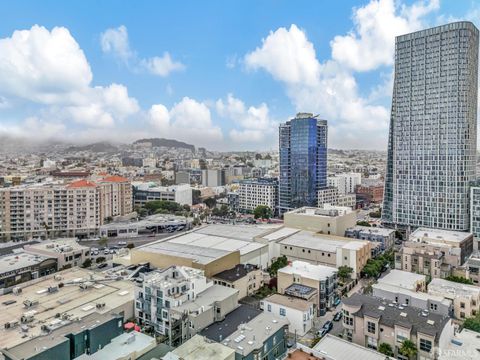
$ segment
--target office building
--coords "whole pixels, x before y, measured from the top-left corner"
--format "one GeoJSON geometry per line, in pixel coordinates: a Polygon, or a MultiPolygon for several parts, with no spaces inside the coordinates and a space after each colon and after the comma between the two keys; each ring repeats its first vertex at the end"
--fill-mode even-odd
{"type": "Polygon", "coordinates": [[[378,298],[356,293],[350,297],[342,299],[344,338],[356,344],[377,350],[382,343],[389,344],[397,358],[404,358],[398,356],[403,341],[407,339],[413,342],[417,349],[417,359],[436,359],[439,351],[450,339],[454,333],[454,325],[452,319],[448,316],[433,313],[409,306],[392,305],[378,298]]]}
{"type": "Polygon", "coordinates": [[[325,204],[344,207],[348,207],[355,208],[356,204],[356,194],[340,194],[337,188],[331,186],[324,189],[318,190],[318,204],[317,202],[319,208],[323,208],[325,204]]]}
{"type": "Polygon", "coordinates": [[[202,180],[202,185],[208,187],[214,187],[225,186],[226,184],[226,173],[225,169],[203,169],[201,178],[202,180]]]}
{"type": "Polygon", "coordinates": [[[312,114],[304,113],[298,113],[295,118],[279,126],[279,155],[280,159],[279,200],[279,210],[281,214],[293,209],[305,206],[317,206],[317,191],[327,186],[327,120],[321,120],[312,114]]]}
{"type": "Polygon", "coordinates": [[[475,182],[475,185],[471,186],[470,191],[470,227],[469,231],[474,234],[475,241],[474,244],[474,250],[480,250],[479,246],[480,234],[480,182],[475,182]]]}
{"type": "Polygon", "coordinates": [[[253,213],[256,207],[260,205],[268,206],[274,215],[276,211],[278,203],[278,183],[277,179],[251,179],[240,181],[238,190],[239,200],[239,211],[244,212],[253,213]]]}
{"type": "Polygon", "coordinates": [[[309,263],[301,261],[294,261],[287,266],[279,270],[277,274],[277,286],[279,294],[284,294],[286,290],[293,284],[306,286],[315,289],[317,292],[317,296],[314,300],[316,306],[315,313],[319,316],[324,315],[329,308],[332,307],[335,301],[335,291],[337,287],[337,269],[331,267],[320,265],[313,265],[309,263]]]}
{"type": "Polygon", "coordinates": [[[192,189],[189,184],[183,184],[167,186],[158,186],[154,183],[139,183],[137,182],[132,184],[133,188],[134,205],[140,207],[144,206],[147,202],[160,200],[176,202],[181,205],[192,205],[192,189]]]}
{"type": "Polygon", "coordinates": [[[396,37],[395,71],[389,137],[387,167],[385,182],[385,195],[382,216],[383,222],[405,228],[425,227],[464,231],[469,231],[469,187],[476,173],[477,131],[478,50],[478,30],[471,22],[457,22],[396,37]]]}
{"type": "Polygon", "coordinates": [[[183,184],[190,184],[191,180],[190,177],[190,172],[188,171],[179,171],[175,172],[175,183],[176,185],[183,184]]]}

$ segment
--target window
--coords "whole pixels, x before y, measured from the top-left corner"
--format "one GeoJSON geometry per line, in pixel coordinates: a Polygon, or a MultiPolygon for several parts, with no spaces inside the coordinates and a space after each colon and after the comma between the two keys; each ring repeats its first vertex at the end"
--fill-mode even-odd
{"type": "Polygon", "coordinates": [[[279,314],[282,316],[286,316],[286,309],[284,308],[280,308],[279,310],[279,314]]]}
{"type": "Polygon", "coordinates": [[[271,312],[271,304],[268,304],[267,307],[267,311],[270,312],[271,312]]]}
{"type": "Polygon", "coordinates": [[[465,303],[463,302],[460,303],[460,308],[465,309],[465,303]]]}
{"type": "Polygon", "coordinates": [[[432,342],[429,340],[424,339],[420,338],[420,349],[421,351],[430,352],[432,347],[432,342]]]}
{"type": "Polygon", "coordinates": [[[367,331],[370,333],[374,334],[376,331],[376,324],[372,322],[368,321],[367,324],[367,331]]]}
{"type": "Polygon", "coordinates": [[[435,304],[431,303],[430,305],[430,309],[433,310],[437,310],[437,304],[435,304]]]}

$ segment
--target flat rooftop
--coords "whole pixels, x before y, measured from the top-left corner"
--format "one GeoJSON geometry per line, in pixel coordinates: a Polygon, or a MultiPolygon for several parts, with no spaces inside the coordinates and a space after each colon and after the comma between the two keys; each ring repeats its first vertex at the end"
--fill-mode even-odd
{"type": "Polygon", "coordinates": [[[89,249],[88,247],[84,246],[77,242],[76,238],[62,238],[58,239],[45,241],[42,241],[38,243],[26,246],[25,249],[27,251],[30,249],[34,250],[35,249],[46,251],[54,253],[60,253],[73,251],[78,250],[89,249]]]}
{"type": "Polygon", "coordinates": [[[437,296],[429,294],[424,292],[418,291],[414,291],[394,285],[392,285],[385,283],[377,283],[372,285],[372,288],[390,292],[396,294],[402,294],[426,301],[430,300],[438,302],[448,306],[452,303],[442,296],[437,296]]]}
{"type": "Polygon", "coordinates": [[[37,266],[45,260],[50,259],[49,257],[32,254],[21,251],[14,254],[6,255],[0,257],[0,276],[7,273],[24,268],[37,266]]]}
{"type": "Polygon", "coordinates": [[[284,306],[290,308],[302,311],[307,311],[311,308],[313,303],[306,300],[294,297],[279,294],[275,294],[268,297],[263,300],[264,302],[268,302],[284,306]]]}
{"type": "Polygon", "coordinates": [[[296,232],[282,240],[279,244],[286,246],[293,246],[322,251],[331,252],[336,252],[338,248],[360,249],[369,243],[363,240],[354,240],[349,238],[331,235],[326,235],[304,230],[301,231],[296,232]]]}
{"type": "Polygon", "coordinates": [[[219,285],[212,285],[202,292],[193,300],[188,301],[172,309],[178,313],[182,313],[185,311],[192,312],[204,307],[206,308],[211,307],[214,302],[221,301],[233,295],[239,291],[236,289],[227,287],[219,285]]]}
{"type": "Polygon", "coordinates": [[[283,239],[296,233],[301,231],[302,230],[296,228],[282,227],[280,229],[264,235],[263,234],[262,238],[269,242],[271,241],[275,241],[275,242],[283,239]]]}
{"type": "Polygon", "coordinates": [[[260,236],[270,231],[280,228],[282,225],[269,224],[257,225],[243,225],[221,224],[213,224],[202,227],[195,231],[195,233],[214,236],[222,237],[230,239],[249,241],[250,243],[256,237],[260,236]]]}
{"type": "Polygon", "coordinates": [[[239,264],[234,267],[223,271],[214,275],[213,278],[219,279],[230,282],[233,282],[246,276],[251,272],[259,269],[257,266],[249,264],[239,264]]]}
{"type": "Polygon", "coordinates": [[[163,358],[165,360],[205,360],[224,359],[230,356],[234,356],[235,351],[232,349],[220,343],[214,342],[200,335],[196,335],[174,350],[163,358]]]}
{"type": "Polygon", "coordinates": [[[375,235],[389,236],[393,233],[395,233],[395,229],[391,229],[376,227],[370,227],[357,225],[348,229],[347,230],[357,231],[362,233],[377,234],[375,235]]]}
{"type": "Polygon", "coordinates": [[[306,262],[300,261],[294,261],[289,265],[277,271],[287,274],[292,274],[299,275],[303,277],[319,281],[331,276],[338,272],[336,268],[322,265],[314,265],[306,262]]]}
{"type": "Polygon", "coordinates": [[[104,275],[79,268],[72,268],[29,282],[20,285],[22,291],[19,295],[9,294],[2,296],[2,302],[15,301],[9,305],[3,305],[0,314],[0,348],[15,346],[42,334],[41,325],[53,325],[59,321],[55,314],[64,314],[71,318],[83,318],[91,314],[107,314],[120,308],[131,307],[133,313],[134,295],[134,283],[130,281],[104,281],[104,275]],[[19,321],[25,312],[35,310],[34,320],[29,323],[28,337],[24,339],[24,335],[19,326],[12,329],[5,329],[4,324],[8,322],[19,321]],[[86,280],[96,282],[92,287],[84,290],[80,289],[79,284],[86,280]],[[28,308],[23,305],[24,300],[38,301],[38,305],[28,308]],[[48,287],[57,286],[61,283],[66,284],[55,292],[48,292],[48,287]],[[96,308],[96,303],[105,303],[105,307],[96,308]]]}
{"type": "Polygon", "coordinates": [[[123,333],[115,338],[108,344],[105,347],[90,355],[84,354],[74,359],[76,360],[106,360],[127,359],[132,353],[141,354],[146,352],[156,347],[156,342],[155,338],[139,332],[123,333]]]}
{"type": "Polygon", "coordinates": [[[439,242],[457,242],[459,243],[474,235],[468,232],[454,231],[438,229],[422,228],[417,228],[409,237],[409,241],[416,241],[439,242]]]}
{"type": "Polygon", "coordinates": [[[452,358],[459,357],[459,354],[461,354],[461,360],[478,360],[480,357],[479,333],[467,329],[463,329],[462,331],[456,333],[454,337],[448,342],[444,346],[441,353],[438,358],[440,360],[451,360],[452,358]]]}
{"type": "Polygon", "coordinates": [[[392,269],[389,273],[382,277],[376,281],[380,284],[385,284],[394,286],[406,289],[415,291],[418,282],[422,282],[426,283],[426,276],[396,269],[392,269]]]}
{"type": "Polygon", "coordinates": [[[353,343],[342,339],[338,337],[328,334],[320,340],[313,348],[315,350],[314,355],[318,354],[322,358],[326,358],[329,360],[350,360],[353,358],[364,360],[385,360],[392,359],[376,351],[353,343]]]}
{"type": "Polygon", "coordinates": [[[428,285],[428,293],[436,294],[440,294],[448,298],[451,298],[457,296],[467,296],[480,297],[480,287],[473,285],[459,283],[438,278],[434,278],[428,285]]]}
{"type": "Polygon", "coordinates": [[[328,208],[306,207],[299,208],[288,212],[286,214],[302,215],[307,216],[330,217],[330,218],[334,217],[338,217],[345,213],[352,212],[352,209],[347,207],[333,206],[329,206],[328,208]]]}

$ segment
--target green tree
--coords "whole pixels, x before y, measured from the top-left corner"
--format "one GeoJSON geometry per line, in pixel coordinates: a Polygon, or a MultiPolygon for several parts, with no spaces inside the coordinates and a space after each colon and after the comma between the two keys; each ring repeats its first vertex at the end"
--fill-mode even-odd
{"type": "Polygon", "coordinates": [[[445,277],[445,281],[446,280],[459,283],[472,285],[473,283],[474,282],[470,279],[469,279],[459,276],[449,275],[451,276],[445,277]]]}
{"type": "Polygon", "coordinates": [[[262,159],[262,155],[258,153],[255,154],[255,159],[257,160],[261,160],[262,159]]]}
{"type": "Polygon", "coordinates": [[[192,203],[195,205],[200,203],[201,201],[200,199],[201,195],[201,191],[196,189],[192,189],[192,203]]]}
{"type": "Polygon", "coordinates": [[[370,212],[369,215],[370,217],[375,218],[381,218],[382,211],[380,208],[378,211],[370,212]]]}
{"type": "Polygon", "coordinates": [[[262,219],[270,219],[272,216],[272,211],[269,206],[263,205],[258,205],[254,210],[253,214],[255,219],[261,218],[262,219]]]}
{"type": "Polygon", "coordinates": [[[394,353],[392,348],[390,344],[386,343],[381,343],[378,348],[378,352],[379,352],[387,356],[394,356],[394,353]]]}
{"type": "Polygon", "coordinates": [[[160,200],[153,200],[155,201],[150,201],[145,204],[145,209],[151,214],[156,213],[173,214],[176,212],[180,212],[184,210],[183,206],[177,203],[172,201],[160,200]]]}
{"type": "Polygon", "coordinates": [[[350,267],[346,266],[341,266],[338,268],[338,272],[337,274],[340,279],[344,282],[348,279],[353,271],[354,270],[350,267]]]}
{"type": "Polygon", "coordinates": [[[103,247],[106,247],[108,243],[109,240],[108,237],[104,237],[106,236],[99,238],[98,244],[103,247]]]}
{"type": "Polygon", "coordinates": [[[101,256],[100,256],[96,258],[96,263],[98,264],[106,261],[106,258],[101,256]]]}
{"type": "Polygon", "coordinates": [[[278,270],[288,265],[288,260],[286,256],[284,255],[278,258],[273,262],[268,270],[271,277],[276,277],[278,270]]]}
{"type": "Polygon", "coordinates": [[[89,258],[87,258],[83,263],[81,266],[83,268],[89,268],[92,264],[92,260],[89,258]]]}
{"type": "Polygon", "coordinates": [[[357,225],[362,226],[371,227],[371,225],[369,224],[370,223],[364,220],[359,220],[361,221],[357,221],[357,225]]]}
{"type": "Polygon", "coordinates": [[[126,246],[126,248],[131,249],[132,249],[136,246],[135,245],[134,243],[128,243],[126,246]]]}
{"type": "Polygon", "coordinates": [[[214,208],[216,205],[216,199],[215,197],[211,197],[206,199],[203,201],[209,208],[214,208]]]}
{"type": "Polygon", "coordinates": [[[474,317],[471,317],[466,319],[463,324],[464,328],[474,331],[479,332],[480,334],[480,314],[478,314],[474,317]]]}
{"type": "Polygon", "coordinates": [[[408,339],[405,339],[402,343],[402,344],[399,350],[400,354],[401,354],[408,357],[408,358],[412,358],[416,356],[417,352],[417,349],[415,343],[408,339]]]}

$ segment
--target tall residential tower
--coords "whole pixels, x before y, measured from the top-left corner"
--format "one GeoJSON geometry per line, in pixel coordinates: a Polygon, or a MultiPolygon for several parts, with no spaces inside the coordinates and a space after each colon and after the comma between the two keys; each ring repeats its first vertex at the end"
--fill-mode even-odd
{"type": "Polygon", "coordinates": [[[295,118],[279,126],[279,134],[280,173],[279,186],[279,209],[280,215],[289,210],[305,206],[317,206],[317,191],[326,187],[327,183],[327,120],[322,120],[310,113],[298,113],[295,118]]]}
{"type": "Polygon", "coordinates": [[[463,231],[469,229],[469,182],[475,179],[476,153],[477,84],[479,31],[471,22],[457,22],[396,37],[395,72],[391,114],[383,212],[382,216],[385,223],[405,228],[428,227],[463,231]]]}

